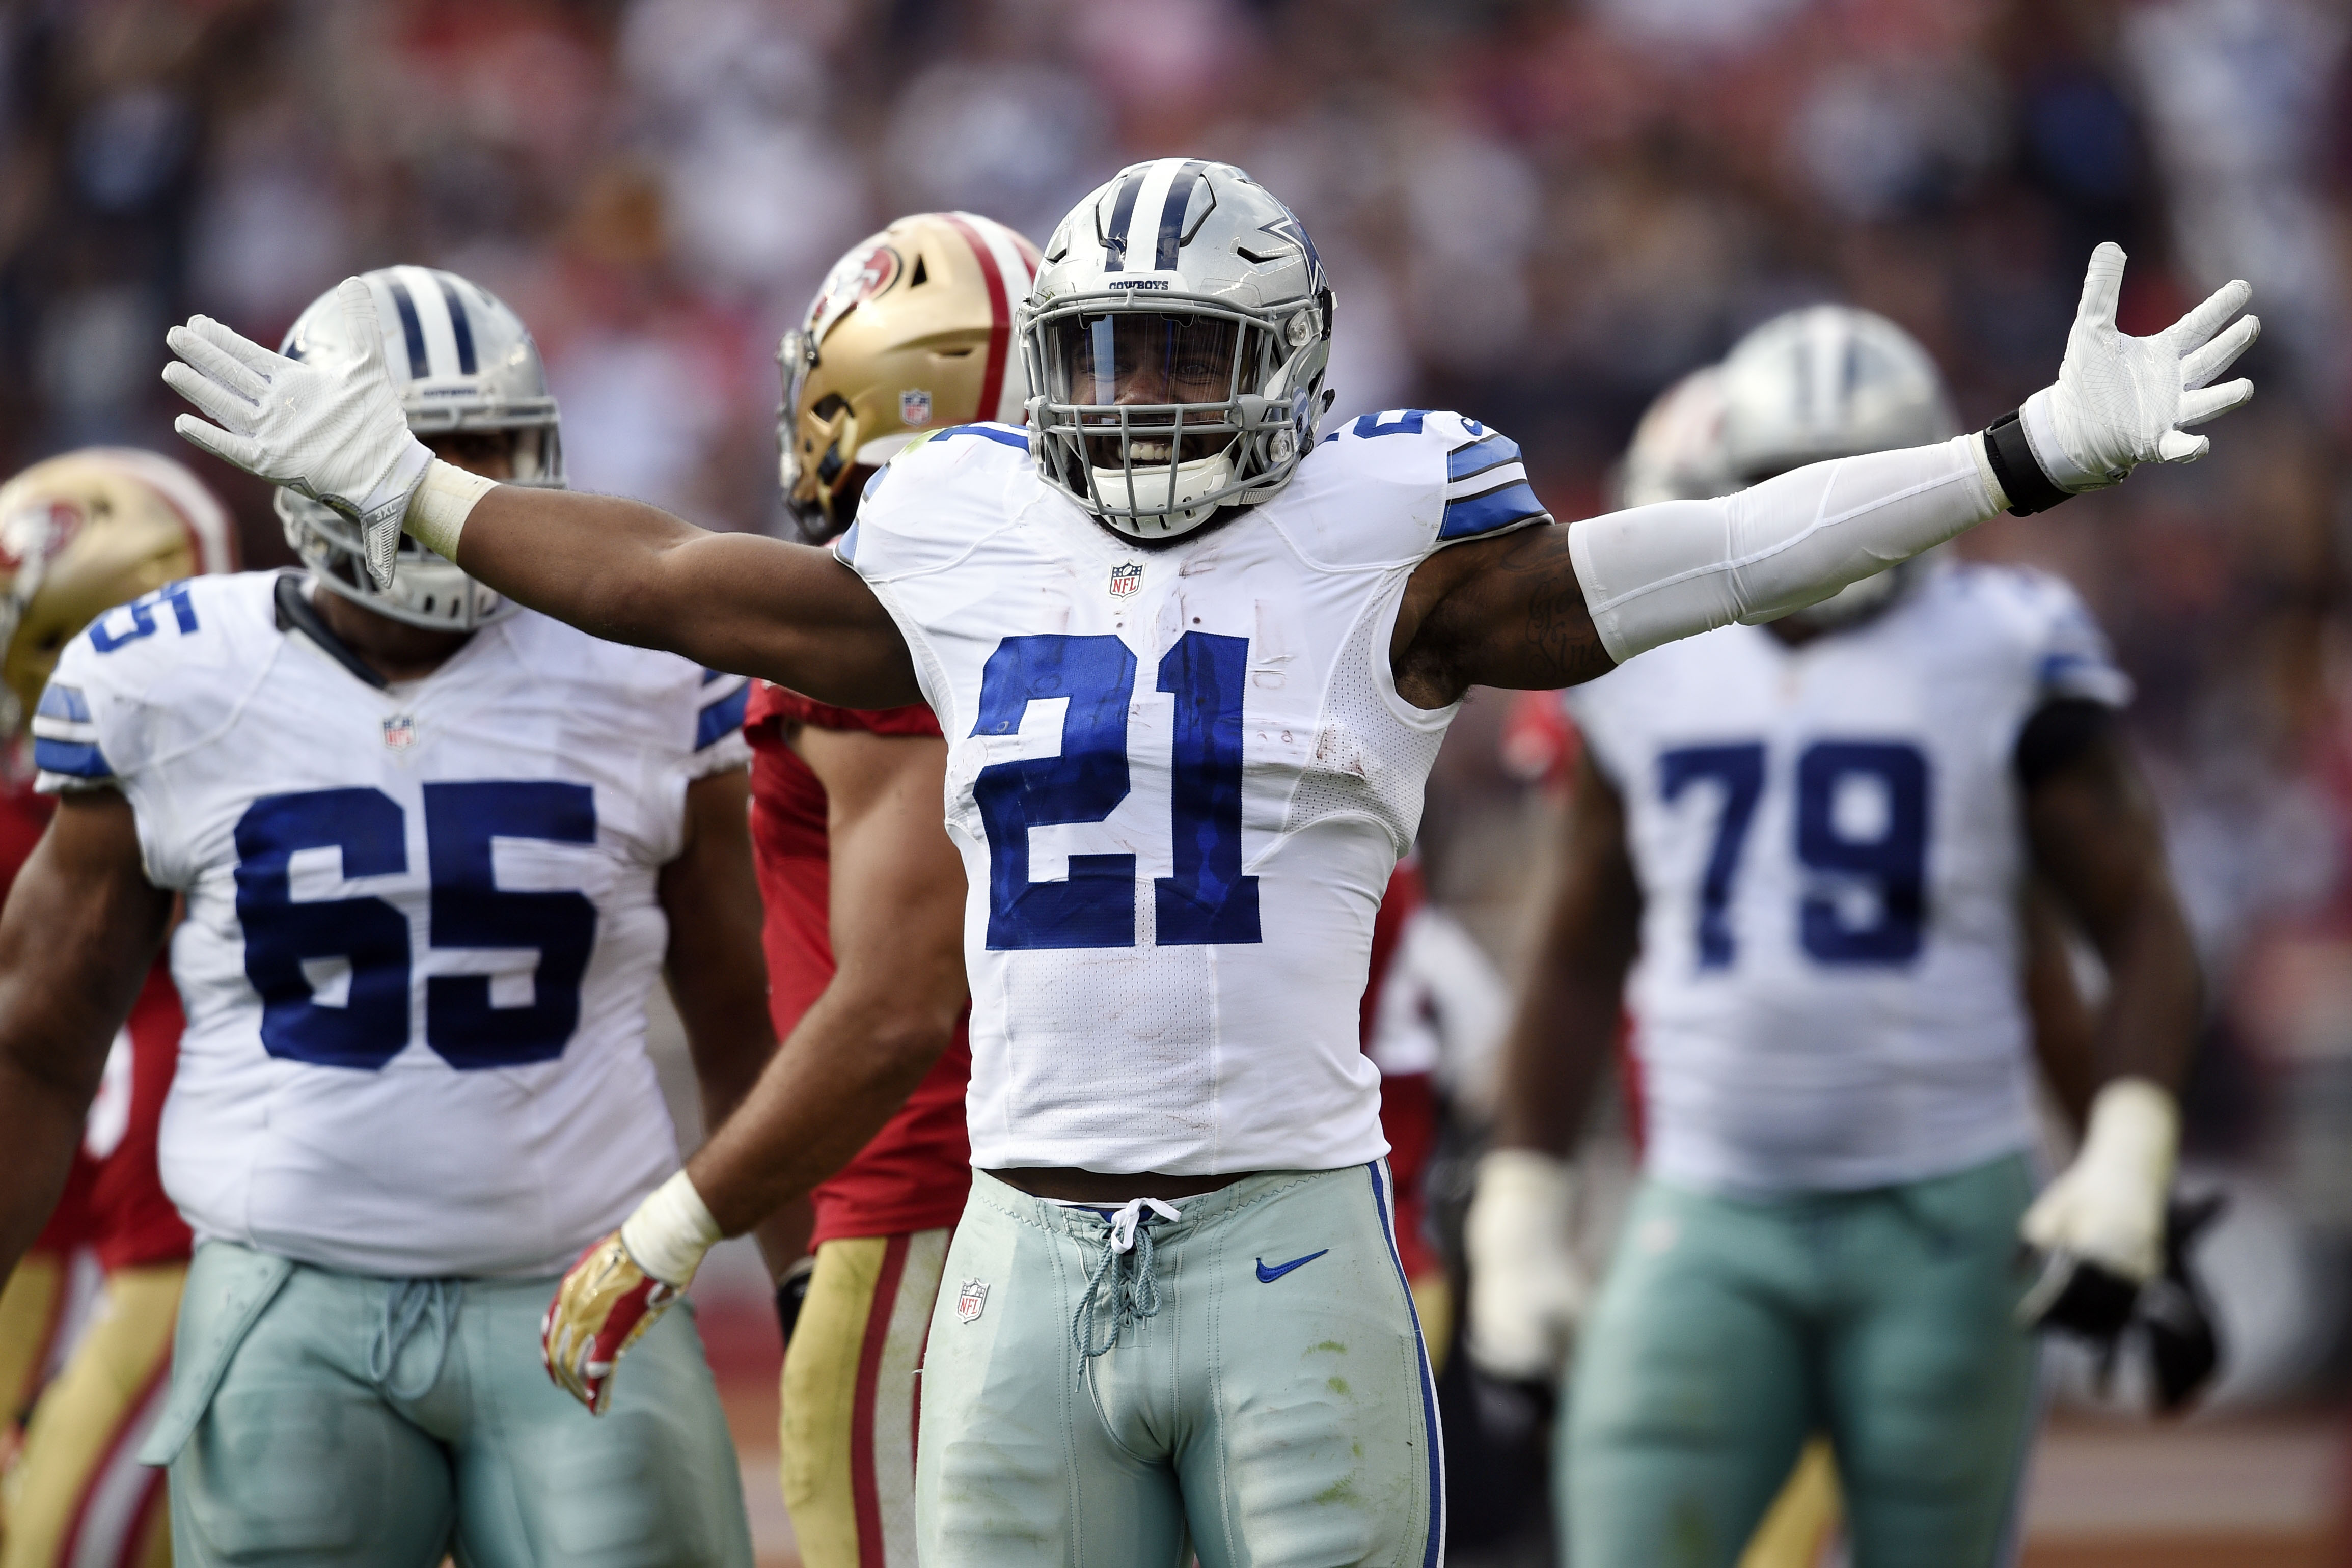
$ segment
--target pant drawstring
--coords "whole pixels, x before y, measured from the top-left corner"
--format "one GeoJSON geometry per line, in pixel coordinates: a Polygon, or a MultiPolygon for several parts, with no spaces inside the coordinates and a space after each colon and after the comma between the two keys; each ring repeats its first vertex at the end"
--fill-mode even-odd
{"type": "Polygon", "coordinates": [[[414,1400],[428,1394],[440,1376],[461,1299],[462,1281],[437,1279],[404,1279],[394,1282],[368,1355],[368,1375],[385,1396],[397,1400],[414,1400]],[[432,1320],[433,1353],[431,1367],[421,1385],[410,1389],[397,1388],[390,1382],[403,1351],[428,1317],[432,1320]]]}
{"type": "Polygon", "coordinates": [[[1160,1310],[1159,1291],[1152,1266],[1153,1242],[1142,1212],[1148,1207],[1158,1218],[1171,1221],[1181,1218],[1176,1207],[1158,1199],[1146,1197],[1130,1200],[1110,1215],[1101,1258],[1089,1275],[1085,1293],[1073,1317],[1073,1339],[1083,1358],[1090,1359],[1111,1351],[1128,1322],[1157,1316],[1160,1310]],[[1097,1304],[1111,1314],[1109,1336],[1099,1344],[1096,1343],[1097,1304]],[[1108,1303],[1101,1303],[1106,1280],[1109,1288],[1108,1303]]]}

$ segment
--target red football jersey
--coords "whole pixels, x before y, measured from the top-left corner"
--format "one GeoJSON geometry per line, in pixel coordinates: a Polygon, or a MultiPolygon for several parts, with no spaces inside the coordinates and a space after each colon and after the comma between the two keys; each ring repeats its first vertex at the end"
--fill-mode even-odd
{"type": "MultiPolygon", "coordinates": [[[[781,1040],[823,991],[835,972],[829,931],[830,868],[826,795],[819,779],[784,740],[788,724],[893,736],[940,736],[931,710],[920,705],[872,712],[834,708],[762,682],[747,705],[746,735],[753,749],[751,831],[764,910],[763,940],[769,972],[772,1017],[781,1040]]],[[[952,1226],[961,1215],[971,1183],[964,1101],[971,1058],[964,1023],[960,1020],[954,1039],[904,1105],[847,1166],[814,1190],[812,1247],[829,1239],[895,1234],[952,1226]]]]}
{"type": "MultiPolygon", "coordinates": [[[[184,1260],[192,1249],[191,1234],[162,1188],[156,1163],[156,1141],[162,1110],[173,1079],[184,1017],[165,957],[152,967],[126,1025],[132,1049],[120,1063],[112,1057],[86,1125],[84,1145],[76,1153],[67,1188],[33,1247],[59,1254],[87,1244],[105,1269],[184,1260]]],[[[34,850],[55,809],[54,801],[18,784],[0,789],[0,901],[34,850]]]]}

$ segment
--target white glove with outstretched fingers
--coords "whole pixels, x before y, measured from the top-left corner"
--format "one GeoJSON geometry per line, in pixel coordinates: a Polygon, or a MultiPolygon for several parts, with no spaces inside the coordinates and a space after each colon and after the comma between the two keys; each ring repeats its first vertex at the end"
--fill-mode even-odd
{"type": "Polygon", "coordinates": [[[2082,1147],[2073,1164],[2042,1193],[2021,1220],[2023,1239],[2044,1252],[2093,1262],[2137,1284],[2145,1284],[2163,1269],[2165,1213],[2177,1156],[2179,1113],[2172,1094],[2148,1079],[2125,1077],[2107,1083],[2095,1099],[2082,1147]]]}
{"type": "Polygon", "coordinates": [[[1588,1293],[1584,1274],[1572,1249],[1575,1186],[1573,1166],[1565,1160],[1528,1149],[1496,1149],[1482,1157],[1465,1228],[1469,1291],[1466,1348],[1475,1364],[1493,1376],[1513,1381],[1550,1383],[1563,1372],[1588,1293]]]}
{"type": "Polygon", "coordinates": [[[2187,430],[2250,401],[2253,385],[2245,378],[2209,387],[2259,336],[2259,319],[2250,315],[2229,323],[2252,299],[2250,285],[2231,280],[2161,333],[2137,339],[2119,333],[2115,321],[2126,255],[2115,243],[2098,245],[2091,260],[2057,382],[2030,397],[2018,413],[2036,463],[2056,488],[2070,494],[2116,485],[2140,462],[2188,462],[2205,455],[2210,442],[2187,430]]]}
{"type": "Polygon", "coordinates": [[[236,466],[320,502],[357,522],[366,541],[368,571],[380,587],[389,587],[404,516],[434,456],[411,432],[385,368],[375,307],[366,284],[353,277],[336,290],[348,340],[364,346],[353,359],[310,363],[277,354],[202,314],[166,334],[179,361],[165,365],[163,379],[214,423],[183,413],[174,423],[180,435],[236,466]]]}

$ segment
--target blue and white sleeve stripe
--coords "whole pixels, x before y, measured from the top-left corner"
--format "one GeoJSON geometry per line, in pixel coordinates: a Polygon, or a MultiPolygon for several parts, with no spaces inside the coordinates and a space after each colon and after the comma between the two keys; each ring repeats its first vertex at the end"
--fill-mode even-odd
{"type": "Polygon", "coordinates": [[[1506,437],[1491,433],[1448,451],[1445,505],[1438,538],[1443,543],[1473,538],[1530,523],[1548,516],[1528,481],[1518,445],[1506,437]]]}
{"type": "Polygon", "coordinates": [[[86,697],[79,688],[52,682],[44,692],[32,726],[36,766],[39,773],[37,789],[47,793],[113,783],[113,770],[104,756],[86,697]]]}
{"type": "Polygon", "coordinates": [[[747,677],[708,669],[704,672],[694,749],[698,754],[740,732],[743,726],[751,686],[747,677]]]}

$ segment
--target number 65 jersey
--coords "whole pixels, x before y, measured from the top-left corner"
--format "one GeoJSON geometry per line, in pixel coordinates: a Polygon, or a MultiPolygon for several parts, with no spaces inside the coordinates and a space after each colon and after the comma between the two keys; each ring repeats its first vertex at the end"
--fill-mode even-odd
{"type": "Polygon", "coordinates": [[[1597,764],[1622,795],[1627,844],[1643,894],[1641,952],[1630,986],[1653,1175],[1706,1191],[1845,1190],[1927,1178],[2031,1146],[2030,1025],[2022,1000],[2021,910],[2029,862],[2014,757],[2023,726],[2044,704],[2067,698],[2120,706],[2130,688],[2073,591],[2053,577],[2017,569],[1931,562],[1885,612],[1791,649],[1764,628],[1734,626],[1661,647],[1565,695],[1597,764]]]}
{"type": "Polygon", "coordinates": [[[186,897],[171,955],[188,1023],[159,1139],[163,1183],[200,1239],[226,1239],[322,1267],[380,1276],[524,1276],[558,1271],[677,1166],[676,1142],[644,1045],[646,1000],[668,944],[656,873],[681,849],[688,780],[742,760],[740,677],[711,677],[682,659],[601,642],[526,610],[484,628],[427,678],[384,687],[348,666],[301,628],[316,622],[297,577],[250,573],[191,579],[107,613],[68,645],[39,709],[35,741],[45,789],[117,786],[132,805],[149,880],[186,897]]]}
{"type": "Polygon", "coordinates": [[[1545,519],[1510,442],[1454,413],[1400,411],[1356,420],[1313,450],[1277,496],[1225,523],[1148,551],[1112,533],[1036,476],[1022,430],[994,423],[951,428],[902,452],[874,483],[838,552],[873,588],[907,639],[924,693],[948,737],[947,828],[965,857],[972,1071],[967,1103],[974,1165],[1196,1174],[1341,1167],[1381,1155],[1379,1071],[1362,1053],[1358,1023],[1375,915],[1395,862],[1416,834],[1425,779],[1454,709],[1416,710],[1395,692],[1388,646],[1407,578],[1434,549],[1545,519]]]}

